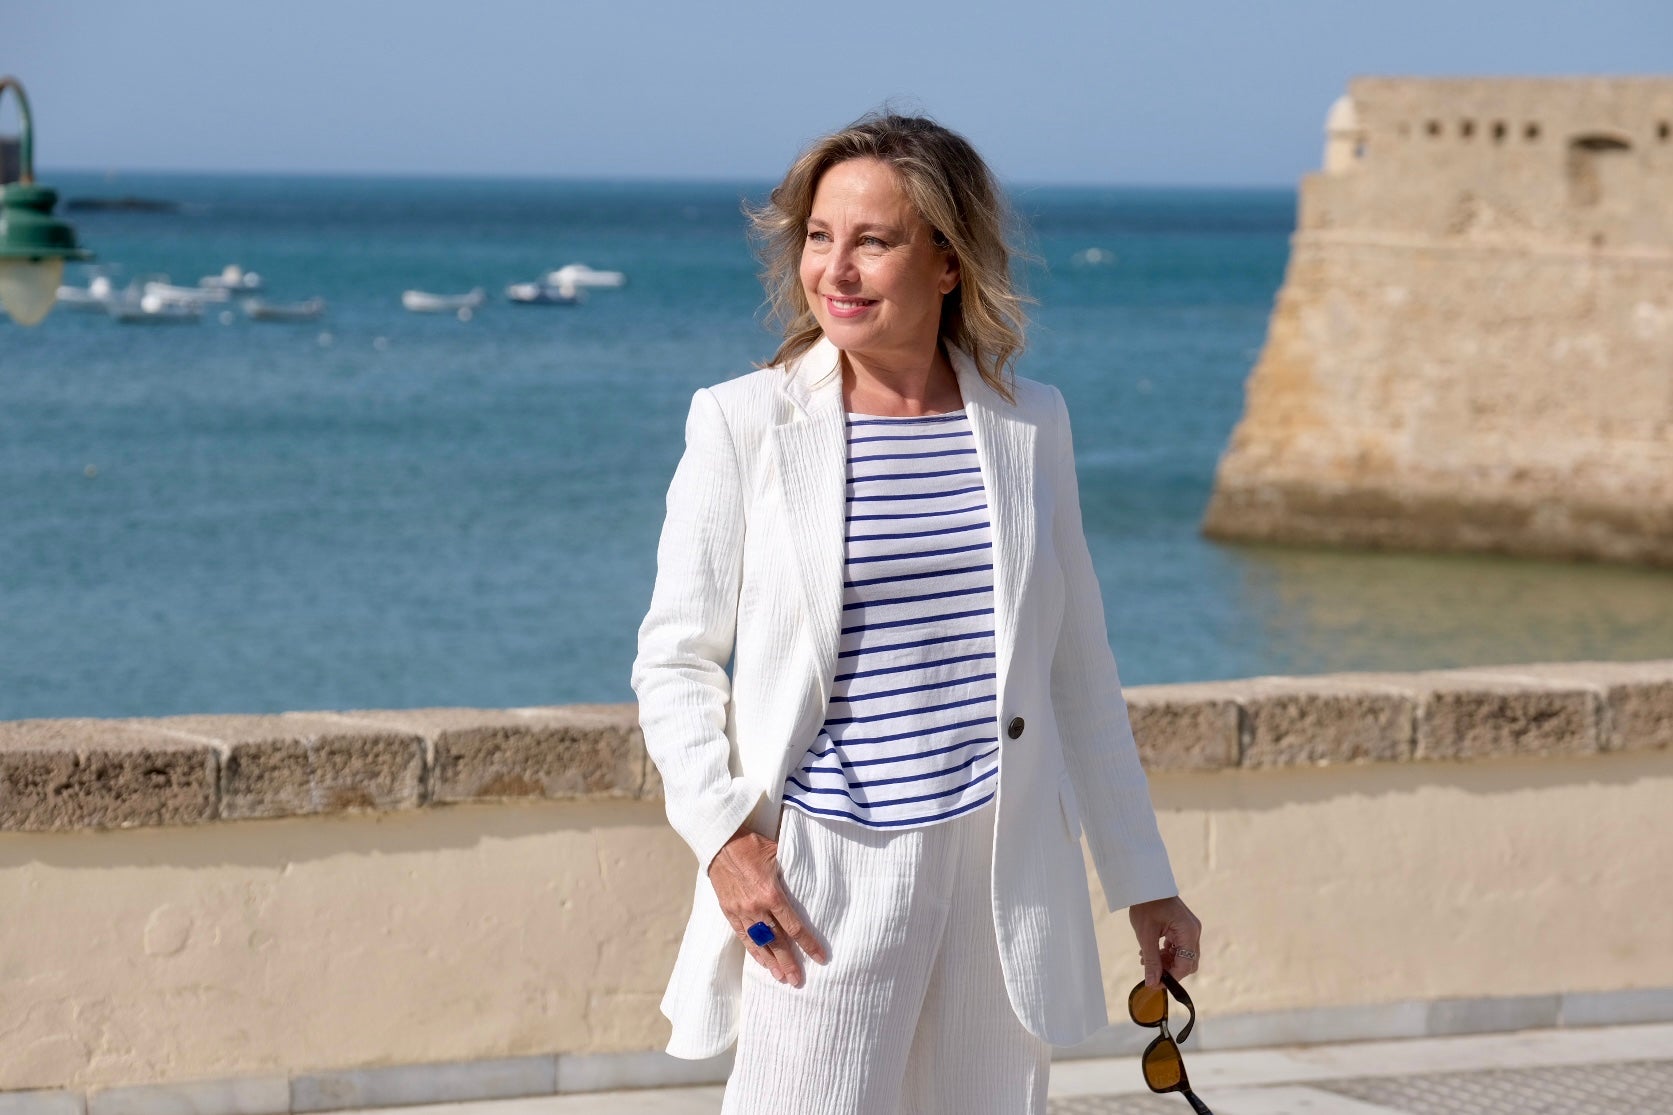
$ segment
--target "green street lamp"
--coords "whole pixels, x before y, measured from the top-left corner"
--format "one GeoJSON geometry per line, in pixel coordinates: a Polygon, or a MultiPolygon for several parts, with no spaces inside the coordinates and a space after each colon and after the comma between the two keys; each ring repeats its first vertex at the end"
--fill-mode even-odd
{"type": "Polygon", "coordinates": [[[54,306],[65,260],[91,260],[93,254],[78,247],[72,227],[50,215],[57,201],[57,192],[33,182],[31,119],[27,97],[20,83],[13,77],[0,77],[0,100],[7,89],[14,91],[20,106],[22,124],[18,181],[0,183],[0,303],[17,323],[28,327],[39,323],[54,306]]]}

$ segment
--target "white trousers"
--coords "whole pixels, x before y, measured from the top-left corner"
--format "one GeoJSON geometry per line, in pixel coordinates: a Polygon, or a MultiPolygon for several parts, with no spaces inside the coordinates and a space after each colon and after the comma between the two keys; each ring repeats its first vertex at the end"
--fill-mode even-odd
{"type": "Polygon", "coordinates": [[[1003,983],[991,905],[991,865],[995,808],[992,802],[968,814],[915,830],[882,831],[784,806],[778,845],[779,868],[797,909],[825,946],[830,962],[823,966],[797,951],[805,978],[801,988],[779,983],[751,957],[745,960],[737,1051],[721,1109],[729,1115],[1045,1115],[1051,1047],[1026,1030],[1015,1015],[1003,983]]]}

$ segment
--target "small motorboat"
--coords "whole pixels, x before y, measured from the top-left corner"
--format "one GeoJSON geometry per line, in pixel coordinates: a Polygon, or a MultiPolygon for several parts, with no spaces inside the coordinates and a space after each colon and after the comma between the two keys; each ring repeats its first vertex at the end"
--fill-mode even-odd
{"type": "Polygon", "coordinates": [[[512,284],[506,287],[505,292],[507,299],[515,304],[528,305],[577,305],[583,300],[583,293],[572,285],[565,286],[551,285],[541,282],[524,282],[512,284]]]}
{"type": "Polygon", "coordinates": [[[202,303],[191,303],[166,300],[148,292],[136,301],[126,299],[109,303],[106,312],[116,321],[126,324],[189,324],[201,321],[203,308],[202,303]]]}
{"type": "Polygon", "coordinates": [[[198,281],[201,288],[223,290],[232,293],[253,293],[263,289],[263,280],[257,272],[243,270],[238,264],[228,264],[219,275],[205,276],[198,281]]]}
{"type": "Polygon", "coordinates": [[[59,286],[57,293],[57,304],[68,310],[83,312],[106,313],[109,305],[123,298],[123,294],[117,290],[108,275],[100,274],[94,276],[85,288],[67,284],[59,286]]]}
{"type": "Polygon", "coordinates": [[[325,299],[316,296],[297,303],[282,303],[270,302],[257,298],[246,299],[243,306],[246,314],[252,321],[279,322],[306,322],[315,320],[322,316],[326,307],[325,299]]]}
{"type": "Polygon", "coordinates": [[[443,295],[408,289],[402,293],[402,304],[408,311],[424,313],[456,313],[462,310],[474,310],[484,304],[486,296],[483,288],[477,287],[462,295],[443,295]]]}
{"type": "Polygon", "coordinates": [[[582,263],[570,263],[561,268],[547,273],[543,281],[547,285],[557,287],[567,286],[574,287],[620,287],[626,284],[626,275],[618,271],[604,271],[596,270],[582,263]]]}
{"type": "Polygon", "coordinates": [[[148,281],[143,284],[142,293],[143,297],[152,297],[161,302],[173,304],[201,307],[206,303],[213,302],[219,303],[228,301],[230,297],[228,290],[217,288],[193,287],[179,286],[160,281],[148,281]]]}

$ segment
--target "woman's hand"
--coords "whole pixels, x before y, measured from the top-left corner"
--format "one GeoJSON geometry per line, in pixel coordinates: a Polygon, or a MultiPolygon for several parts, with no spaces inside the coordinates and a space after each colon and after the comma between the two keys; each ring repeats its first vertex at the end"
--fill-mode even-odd
{"type": "Polygon", "coordinates": [[[722,848],[708,868],[708,874],[724,914],[752,957],[771,971],[775,978],[799,988],[803,981],[800,965],[790,944],[792,940],[822,965],[828,959],[821,944],[800,918],[785,889],[777,861],[777,843],[745,827],[741,827],[722,848]],[[757,946],[747,934],[748,927],[762,920],[774,929],[775,938],[766,946],[757,946]]]}
{"type": "Polygon", "coordinates": [[[1163,968],[1178,979],[1197,972],[1201,945],[1201,923],[1180,898],[1175,896],[1134,905],[1129,908],[1129,917],[1139,943],[1146,985],[1158,986],[1163,968]]]}

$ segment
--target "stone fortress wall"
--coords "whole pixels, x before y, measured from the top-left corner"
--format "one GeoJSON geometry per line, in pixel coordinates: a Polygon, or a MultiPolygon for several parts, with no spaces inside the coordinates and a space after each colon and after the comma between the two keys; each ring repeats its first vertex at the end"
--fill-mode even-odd
{"type": "Polygon", "coordinates": [[[1213,538],[1507,553],[1673,565],[1673,78],[1477,79],[1359,78],[1328,112],[1324,169],[1303,179],[1291,256],[1262,354],[1246,386],[1246,408],[1221,459],[1202,531],[1213,538]]]}

